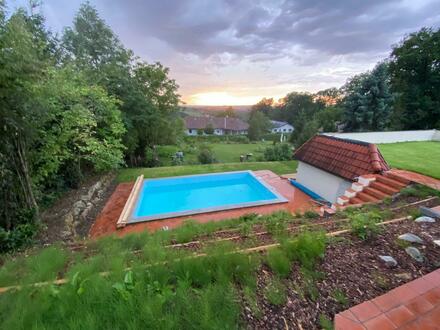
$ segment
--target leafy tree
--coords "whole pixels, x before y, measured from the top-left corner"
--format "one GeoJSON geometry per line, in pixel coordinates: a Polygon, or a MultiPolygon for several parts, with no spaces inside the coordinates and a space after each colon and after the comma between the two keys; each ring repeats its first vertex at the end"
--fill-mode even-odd
{"type": "Polygon", "coordinates": [[[440,34],[440,29],[435,30],[424,28],[419,31],[408,36],[399,44],[393,48],[391,55],[390,68],[390,72],[393,89],[398,95],[396,102],[396,109],[393,121],[395,128],[400,129],[419,129],[440,128],[440,34]]]}
{"type": "Polygon", "coordinates": [[[337,125],[343,121],[343,111],[340,105],[332,105],[331,106],[327,106],[322,110],[316,114],[316,119],[320,128],[325,132],[333,132],[337,131],[337,125]]]}
{"type": "Polygon", "coordinates": [[[117,37],[113,32],[99,16],[95,8],[86,2],[80,8],[74,20],[72,28],[66,29],[63,38],[63,45],[66,61],[72,61],[78,68],[87,72],[90,82],[104,87],[109,94],[122,101],[119,106],[122,112],[127,132],[123,140],[126,147],[126,157],[130,165],[145,165],[145,148],[160,144],[171,144],[177,142],[170,140],[179,138],[183,133],[183,129],[177,132],[182,126],[177,114],[180,97],[177,92],[178,86],[173,79],[168,78],[169,69],[164,67],[159,63],[150,64],[138,61],[130,50],[125,49],[117,37]]]}
{"type": "Polygon", "coordinates": [[[264,115],[264,113],[257,111],[253,111],[250,116],[249,123],[248,136],[250,140],[255,141],[260,140],[264,134],[266,134],[268,130],[270,127],[270,122],[266,115],[264,115]]]}
{"type": "Polygon", "coordinates": [[[393,101],[394,97],[391,91],[390,81],[388,73],[388,63],[382,62],[377,65],[372,71],[355,76],[348,81],[343,87],[345,95],[343,102],[344,115],[346,123],[345,129],[349,131],[380,131],[389,127],[391,115],[393,108],[393,101]]]}
{"type": "Polygon", "coordinates": [[[269,117],[270,117],[273,109],[274,103],[274,102],[273,98],[264,98],[261,100],[256,104],[252,106],[251,110],[254,111],[262,112],[265,115],[269,117]]]}
{"type": "Polygon", "coordinates": [[[212,124],[210,123],[208,123],[204,130],[205,134],[212,135],[214,133],[214,129],[212,124]]]}

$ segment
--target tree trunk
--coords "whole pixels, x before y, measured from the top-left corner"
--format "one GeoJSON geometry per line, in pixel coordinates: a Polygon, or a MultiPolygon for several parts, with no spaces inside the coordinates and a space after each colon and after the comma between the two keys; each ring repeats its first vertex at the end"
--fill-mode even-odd
{"type": "Polygon", "coordinates": [[[32,186],[32,183],[29,171],[27,155],[26,151],[25,142],[22,136],[19,133],[14,140],[15,144],[16,158],[15,156],[16,170],[19,180],[21,184],[27,206],[35,210],[36,214],[36,218],[39,219],[39,209],[37,204],[35,198],[32,186]]]}

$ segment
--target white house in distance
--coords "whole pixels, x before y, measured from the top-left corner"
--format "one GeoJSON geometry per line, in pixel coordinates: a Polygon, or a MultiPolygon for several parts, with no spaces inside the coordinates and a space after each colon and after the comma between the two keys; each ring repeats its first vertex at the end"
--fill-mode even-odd
{"type": "Polygon", "coordinates": [[[270,129],[271,133],[292,133],[294,129],[294,127],[288,123],[287,122],[277,121],[271,120],[272,128],[270,129]]]}
{"type": "Polygon", "coordinates": [[[214,130],[213,135],[246,135],[248,132],[249,125],[245,122],[238,118],[226,117],[213,117],[207,116],[199,117],[189,116],[184,118],[186,130],[186,134],[190,136],[201,135],[206,135],[205,130],[208,126],[212,126],[214,130]]]}
{"type": "Polygon", "coordinates": [[[294,154],[294,158],[299,161],[296,178],[296,182],[328,201],[342,205],[349,204],[358,204],[366,202],[375,202],[398,191],[404,186],[390,177],[385,175],[390,168],[386,162],[375,144],[354,140],[344,139],[323,135],[316,135],[301,146],[294,154]],[[363,183],[361,178],[376,181],[363,183]]]}

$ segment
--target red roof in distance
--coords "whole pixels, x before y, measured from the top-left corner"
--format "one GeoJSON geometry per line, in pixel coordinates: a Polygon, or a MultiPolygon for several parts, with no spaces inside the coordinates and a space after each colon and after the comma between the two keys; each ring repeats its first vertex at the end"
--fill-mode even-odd
{"type": "Polygon", "coordinates": [[[249,125],[245,122],[239,118],[227,117],[208,117],[210,116],[198,117],[189,116],[184,118],[185,122],[186,129],[205,129],[209,123],[212,125],[214,129],[219,129],[237,131],[244,131],[248,129],[249,125]]]}
{"type": "Polygon", "coordinates": [[[301,146],[294,154],[294,158],[298,160],[348,180],[353,180],[361,175],[385,172],[390,169],[379,150],[375,144],[323,135],[315,135],[301,146]]]}

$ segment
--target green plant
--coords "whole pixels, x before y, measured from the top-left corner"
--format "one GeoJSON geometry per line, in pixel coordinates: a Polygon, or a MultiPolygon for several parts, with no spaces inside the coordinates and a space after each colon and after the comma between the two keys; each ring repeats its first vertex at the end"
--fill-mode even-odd
{"type": "Polygon", "coordinates": [[[423,215],[419,208],[410,208],[408,211],[409,216],[413,217],[412,218],[412,219],[416,219],[421,216],[423,215]]]}
{"type": "Polygon", "coordinates": [[[317,211],[310,210],[308,210],[304,212],[304,217],[308,219],[314,219],[319,217],[319,213],[315,212],[317,211]]]}
{"type": "Polygon", "coordinates": [[[210,147],[206,145],[203,145],[200,149],[200,150],[197,157],[199,162],[202,164],[208,164],[215,163],[216,161],[215,157],[210,147]]]}
{"type": "Polygon", "coordinates": [[[325,314],[320,314],[319,317],[319,325],[320,325],[322,329],[327,330],[334,330],[333,323],[325,314]]]}
{"type": "Polygon", "coordinates": [[[360,239],[365,240],[370,239],[374,237],[381,232],[382,228],[381,228],[376,224],[382,219],[380,214],[373,212],[367,213],[361,213],[352,215],[350,221],[351,232],[358,236],[360,239]]]}
{"type": "Polygon", "coordinates": [[[378,271],[374,271],[372,274],[372,278],[373,280],[380,288],[385,289],[389,289],[391,284],[390,280],[383,274],[378,271]]]}
{"type": "Polygon", "coordinates": [[[383,204],[388,206],[391,205],[392,201],[392,199],[389,195],[388,197],[386,197],[382,200],[383,204]]]}
{"type": "Polygon", "coordinates": [[[349,302],[347,297],[343,292],[343,291],[338,288],[337,288],[332,292],[332,296],[338,304],[339,303],[342,307],[346,307],[347,306],[349,302]]]}
{"type": "Polygon", "coordinates": [[[289,259],[294,261],[298,261],[302,267],[309,269],[313,269],[315,265],[318,260],[324,257],[325,250],[326,246],[326,238],[324,232],[303,232],[296,237],[292,240],[286,240],[281,243],[281,249],[285,252],[289,259]]]}
{"type": "Polygon", "coordinates": [[[264,159],[267,161],[281,161],[288,160],[292,159],[292,149],[289,143],[280,143],[272,146],[267,147],[264,152],[264,159]]]}
{"type": "Polygon", "coordinates": [[[267,262],[271,269],[278,275],[282,277],[286,277],[289,275],[291,268],[291,263],[290,261],[282,250],[278,249],[271,249],[267,254],[267,262]]]}
{"type": "Polygon", "coordinates": [[[265,296],[266,298],[271,304],[276,305],[281,305],[285,303],[287,299],[286,287],[285,286],[280,280],[276,278],[272,278],[269,284],[266,286],[265,291],[265,296]]]}
{"type": "Polygon", "coordinates": [[[262,312],[258,305],[257,298],[255,291],[255,289],[248,286],[243,287],[243,295],[244,299],[248,305],[251,310],[253,314],[256,318],[260,318],[262,316],[262,312]]]}
{"type": "Polygon", "coordinates": [[[248,222],[243,222],[245,223],[240,224],[239,229],[240,235],[244,237],[248,237],[251,232],[252,232],[252,228],[253,228],[252,224],[248,222]]]}

